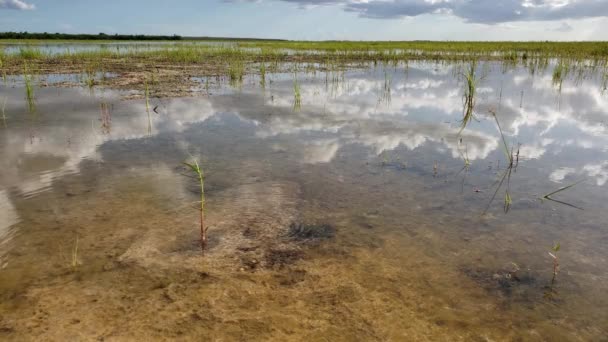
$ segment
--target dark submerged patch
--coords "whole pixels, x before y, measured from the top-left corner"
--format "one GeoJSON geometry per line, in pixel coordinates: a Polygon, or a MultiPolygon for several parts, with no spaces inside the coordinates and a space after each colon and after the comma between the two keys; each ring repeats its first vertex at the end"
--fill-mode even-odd
{"type": "Polygon", "coordinates": [[[313,224],[309,225],[298,223],[292,223],[289,228],[287,234],[290,238],[301,241],[307,240],[328,239],[335,237],[335,228],[328,224],[313,224]]]}

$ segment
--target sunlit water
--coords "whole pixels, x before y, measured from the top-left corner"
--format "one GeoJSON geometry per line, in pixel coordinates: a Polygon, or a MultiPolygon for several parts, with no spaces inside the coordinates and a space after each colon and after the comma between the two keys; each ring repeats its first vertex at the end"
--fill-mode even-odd
{"type": "Polygon", "coordinates": [[[348,72],[344,75],[298,74],[302,105],[295,107],[292,75],[267,75],[265,90],[254,76],[235,88],[213,84],[209,96],[152,100],[147,111],[144,100],[121,100],[123,93],[97,89],[36,88],[36,113],[28,113],[22,86],[9,83],[0,87],[0,106],[6,98],[5,116],[0,133],[0,337],[11,340],[144,339],[171,338],[225,340],[582,340],[597,341],[608,336],[607,211],[608,154],[607,143],[608,98],[595,78],[564,81],[560,92],[549,74],[532,75],[522,69],[507,71],[497,64],[479,70],[475,117],[461,132],[464,86],[457,67],[421,63],[403,67],[348,72]],[[194,157],[201,161],[205,174],[210,247],[202,256],[198,244],[197,184],[181,163],[194,157]],[[296,239],[289,233],[292,223],[327,228],[329,233],[314,239],[296,239]],[[510,164],[492,111],[496,113],[509,149],[518,160],[509,180],[499,183],[510,164]],[[559,241],[559,272],[553,282],[551,247],[559,241]],[[538,198],[581,180],[578,184],[552,196],[563,203],[538,198]],[[506,189],[513,200],[506,214],[504,206],[506,189]]]}

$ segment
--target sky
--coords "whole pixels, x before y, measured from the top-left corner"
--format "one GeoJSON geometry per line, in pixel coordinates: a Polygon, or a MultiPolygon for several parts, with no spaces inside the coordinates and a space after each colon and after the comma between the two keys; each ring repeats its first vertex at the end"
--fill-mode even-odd
{"type": "Polygon", "coordinates": [[[271,38],[302,40],[328,40],[332,39],[365,40],[608,40],[608,0],[173,0],[0,0],[0,31],[83,33],[165,34],[169,35],[271,38]]]}

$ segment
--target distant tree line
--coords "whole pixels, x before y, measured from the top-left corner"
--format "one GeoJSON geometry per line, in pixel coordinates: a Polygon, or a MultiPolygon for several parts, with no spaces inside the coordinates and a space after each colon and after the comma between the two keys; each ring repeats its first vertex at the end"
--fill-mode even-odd
{"type": "Polygon", "coordinates": [[[46,32],[42,33],[16,32],[0,32],[0,39],[24,39],[65,40],[181,40],[183,37],[176,35],[169,36],[161,35],[132,35],[116,34],[112,35],[103,33],[95,34],[76,34],[54,33],[50,33],[46,32]]]}

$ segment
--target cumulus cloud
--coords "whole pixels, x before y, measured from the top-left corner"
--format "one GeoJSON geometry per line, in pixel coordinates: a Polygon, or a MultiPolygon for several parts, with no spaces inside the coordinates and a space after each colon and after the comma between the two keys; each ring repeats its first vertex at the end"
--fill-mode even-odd
{"type": "Polygon", "coordinates": [[[21,0],[0,0],[0,9],[4,9],[25,10],[33,10],[35,9],[35,5],[27,3],[21,0]]]}
{"type": "Polygon", "coordinates": [[[279,0],[285,2],[294,3],[304,7],[322,5],[337,5],[342,6],[344,10],[356,13],[362,17],[383,19],[388,18],[399,18],[438,13],[454,15],[463,19],[468,22],[489,24],[520,21],[537,21],[575,19],[608,16],[608,1],[602,0],[502,0],[498,1],[492,0],[279,0]]]}

